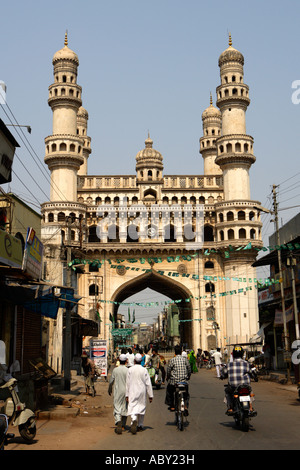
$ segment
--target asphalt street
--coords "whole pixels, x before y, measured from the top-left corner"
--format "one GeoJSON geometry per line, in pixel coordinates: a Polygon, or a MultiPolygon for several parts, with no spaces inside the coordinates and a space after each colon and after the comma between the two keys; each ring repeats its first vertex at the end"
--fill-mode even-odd
{"type": "Polygon", "coordinates": [[[190,382],[190,411],[183,432],[177,429],[174,419],[174,413],[170,412],[164,403],[165,395],[165,386],[159,390],[154,390],[154,398],[152,404],[148,402],[144,424],[145,430],[134,435],[131,434],[129,427],[120,435],[116,435],[113,417],[113,398],[107,395],[107,384],[103,382],[97,385],[98,397],[86,397],[82,394],[73,397],[76,403],[84,403],[87,411],[81,410],[80,414],[75,417],[56,420],[37,420],[37,435],[33,443],[29,445],[25,444],[16,431],[16,436],[5,449],[10,450],[89,450],[116,451],[119,456],[125,451],[143,450],[152,451],[169,451],[175,454],[181,451],[218,450],[300,450],[299,429],[300,403],[297,399],[296,386],[285,386],[278,383],[261,380],[257,383],[251,383],[255,394],[255,405],[258,415],[250,421],[250,431],[245,433],[236,427],[233,419],[225,414],[226,408],[224,401],[224,382],[216,378],[215,370],[204,370],[192,375],[190,382]]]}

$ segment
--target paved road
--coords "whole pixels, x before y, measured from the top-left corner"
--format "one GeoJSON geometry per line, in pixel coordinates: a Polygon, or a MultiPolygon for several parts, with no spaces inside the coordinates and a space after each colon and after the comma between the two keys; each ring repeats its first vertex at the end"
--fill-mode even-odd
{"type": "MultiPolygon", "coordinates": [[[[86,415],[64,420],[38,421],[38,431],[36,440],[32,445],[25,445],[18,436],[8,445],[7,450],[82,450],[153,450],[160,451],[167,450],[176,453],[181,451],[204,450],[300,450],[299,431],[300,404],[297,400],[295,387],[285,387],[279,384],[262,380],[252,385],[256,396],[255,407],[259,415],[251,421],[249,433],[245,433],[236,428],[233,419],[225,415],[226,408],[224,402],[224,383],[215,377],[215,371],[200,370],[197,374],[193,374],[190,383],[190,416],[183,432],[178,431],[174,422],[174,413],[169,412],[164,404],[165,389],[155,390],[153,403],[148,403],[145,421],[145,431],[132,436],[128,430],[119,435],[115,434],[112,413],[112,398],[107,395],[107,384],[101,384],[99,399],[103,406],[99,417],[86,415]]],[[[93,398],[89,397],[87,401],[92,404],[93,398]]],[[[116,455],[123,455],[117,452],[116,455]]]]}

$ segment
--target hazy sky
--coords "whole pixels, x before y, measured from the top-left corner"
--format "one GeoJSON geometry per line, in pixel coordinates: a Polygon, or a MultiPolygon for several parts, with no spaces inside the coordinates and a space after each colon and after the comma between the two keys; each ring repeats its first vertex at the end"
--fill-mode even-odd
{"type": "MultiPolygon", "coordinates": [[[[32,126],[32,133],[9,128],[20,145],[13,166],[13,182],[2,186],[5,191],[9,189],[38,208],[38,204],[49,200],[49,172],[44,163],[44,138],[52,133],[52,112],[47,103],[49,85],[53,83],[52,56],[64,46],[64,32],[68,29],[69,47],[79,55],[78,84],[82,86],[83,105],[89,113],[88,135],[92,138],[92,153],[89,159],[88,174],[135,174],[135,155],[142,149],[149,130],[155,148],[163,154],[164,174],[203,174],[202,156],[199,152],[199,139],[202,135],[202,112],[209,104],[210,91],[215,105],[216,88],[220,83],[218,57],[228,47],[228,31],[232,34],[233,46],[244,54],[244,82],[249,85],[251,102],[246,115],[247,133],[254,137],[254,153],[257,160],[250,170],[251,198],[261,202],[267,209],[272,207],[271,192],[273,184],[280,185],[278,195],[279,209],[300,204],[300,167],[299,163],[300,93],[300,31],[300,1],[250,1],[152,0],[114,0],[58,1],[16,0],[1,4],[1,40],[0,77],[7,85],[7,106],[0,106],[0,117],[6,124],[15,123],[32,126]]],[[[263,244],[268,245],[268,236],[275,230],[270,215],[264,215],[263,244]]],[[[291,210],[280,210],[280,223],[285,223],[300,211],[298,207],[291,210]]]]}

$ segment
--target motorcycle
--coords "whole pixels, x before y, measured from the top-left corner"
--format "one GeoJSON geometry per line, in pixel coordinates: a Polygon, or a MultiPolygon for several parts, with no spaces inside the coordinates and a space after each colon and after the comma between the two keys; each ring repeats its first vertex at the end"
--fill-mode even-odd
{"type": "Polygon", "coordinates": [[[6,432],[8,431],[8,425],[9,425],[7,416],[4,414],[0,414],[0,451],[3,450],[4,450],[4,448],[8,443],[8,439],[14,437],[14,434],[6,432]]]}
{"type": "Polygon", "coordinates": [[[251,378],[256,382],[258,382],[258,372],[256,366],[253,365],[251,368],[251,378]]]}
{"type": "Polygon", "coordinates": [[[156,370],[154,367],[150,366],[151,367],[147,367],[148,373],[149,374],[152,386],[154,386],[157,388],[155,389],[160,389],[162,384],[162,374],[160,369],[156,370]]]}
{"type": "Polygon", "coordinates": [[[254,399],[254,395],[251,391],[251,387],[248,385],[240,385],[233,391],[233,412],[227,411],[226,414],[234,417],[235,422],[237,426],[241,426],[241,429],[245,432],[249,432],[249,423],[251,418],[257,416],[257,412],[250,409],[250,404],[254,399]]]}
{"type": "Polygon", "coordinates": [[[4,404],[4,412],[8,419],[9,423],[13,423],[13,426],[18,426],[18,429],[21,436],[25,441],[30,442],[33,440],[36,435],[36,419],[35,415],[32,410],[26,408],[26,404],[21,402],[17,390],[17,381],[15,378],[11,378],[10,380],[0,387],[0,389],[7,389],[10,393],[11,396],[7,398],[4,404]]]}

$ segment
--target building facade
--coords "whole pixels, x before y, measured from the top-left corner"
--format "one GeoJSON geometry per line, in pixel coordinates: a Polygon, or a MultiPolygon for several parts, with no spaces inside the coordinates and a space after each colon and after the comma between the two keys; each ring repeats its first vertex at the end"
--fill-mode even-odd
{"type": "Polygon", "coordinates": [[[200,150],[204,164],[204,173],[185,175],[164,175],[163,155],[154,148],[153,139],[148,134],[144,148],[137,152],[135,159],[135,172],[125,175],[89,175],[88,160],[91,156],[91,140],[88,136],[88,113],[82,106],[82,88],[77,84],[78,56],[69,48],[67,36],[64,47],[53,56],[54,81],[50,86],[48,103],[53,113],[53,133],[45,139],[46,154],[45,161],[51,173],[51,187],[50,200],[42,205],[42,239],[45,246],[46,279],[64,285],[64,274],[71,267],[77,273],[78,293],[83,299],[78,311],[81,316],[94,320],[96,310],[99,317],[99,336],[108,340],[111,328],[117,317],[119,305],[132,295],[148,287],[169,297],[179,308],[181,342],[192,348],[207,349],[209,337],[215,336],[217,324],[220,345],[247,341],[258,331],[258,310],[255,283],[256,272],[252,265],[262,244],[259,202],[250,198],[249,170],[255,159],[253,152],[253,138],[246,133],[246,110],[250,103],[248,86],[244,82],[244,56],[232,46],[231,37],[228,48],[219,56],[220,84],[216,89],[217,99],[215,107],[211,98],[209,107],[202,113],[203,135],[200,139],[200,150]],[[67,259],[66,247],[71,247],[71,258],[67,259]]]}

